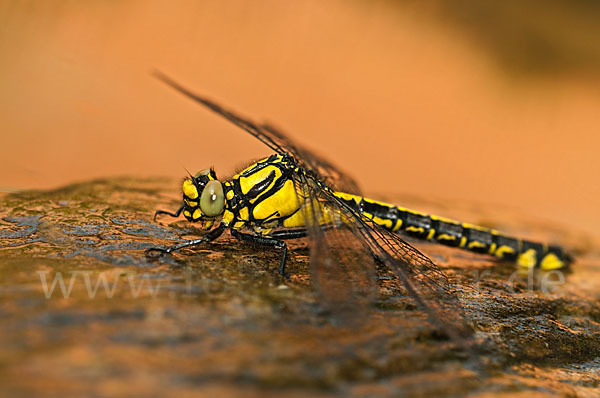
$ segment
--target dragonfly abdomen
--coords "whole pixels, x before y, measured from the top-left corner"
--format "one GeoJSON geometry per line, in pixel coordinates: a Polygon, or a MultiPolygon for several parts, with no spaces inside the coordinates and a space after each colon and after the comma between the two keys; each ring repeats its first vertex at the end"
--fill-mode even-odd
{"type": "Polygon", "coordinates": [[[492,229],[439,217],[354,195],[340,192],[334,194],[352,208],[382,227],[395,232],[401,232],[413,237],[467,250],[473,252],[491,255],[504,260],[513,261],[524,267],[539,267],[545,270],[558,269],[568,266],[572,259],[561,247],[549,245],[508,236],[492,229]]]}

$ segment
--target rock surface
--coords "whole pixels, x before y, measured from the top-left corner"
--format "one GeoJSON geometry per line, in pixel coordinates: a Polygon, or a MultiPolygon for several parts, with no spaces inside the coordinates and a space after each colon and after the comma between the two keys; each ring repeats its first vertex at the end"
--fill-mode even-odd
{"type": "MultiPolygon", "coordinates": [[[[558,241],[576,250],[577,260],[569,274],[519,275],[513,265],[437,245],[414,242],[442,268],[455,287],[466,321],[476,332],[466,341],[449,340],[403,292],[384,270],[379,270],[379,296],[360,322],[340,323],[331,311],[324,311],[310,283],[309,253],[305,242],[294,242],[289,260],[289,280],[277,275],[279,253],[247,246],[225,236],[212,244],[152,260],[143,253],[149,247],[170,245],[200,232],[184,220],[152,219],[154,210],[178,208],[176,180],[123,178],[87,182],[52,191],[16,193],[0,197],[0,394],[17,397],[44,396],[256,396],[400,396],[600,396],[600,256],[594,240],[501,210],[458,206],[452,208],[452,216],[543,241],[558,241]]],[[[385,199],[444,215],[451,213],[441,206],[421,199],[385,199]]]]}

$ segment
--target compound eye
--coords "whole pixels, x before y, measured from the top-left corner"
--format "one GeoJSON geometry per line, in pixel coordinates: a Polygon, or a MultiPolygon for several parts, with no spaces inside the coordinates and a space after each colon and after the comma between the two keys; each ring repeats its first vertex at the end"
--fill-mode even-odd
{"type": "Polygon", "coordinates": [[[198,172],[193,176],[196,178],[198,178],[202,176],[208,176],[211,170],[209,169],[205,169],[198,172]]]}
{"type": "Polygon", "coordinates": [[[200,207],[203,214],[209,217],[219,216],[223,211],[225,202],[225,198],[223,189],[222,185],[219,181],[215,180],[210,180],[206,185],[201,195],[200,202],[200,207]]]}

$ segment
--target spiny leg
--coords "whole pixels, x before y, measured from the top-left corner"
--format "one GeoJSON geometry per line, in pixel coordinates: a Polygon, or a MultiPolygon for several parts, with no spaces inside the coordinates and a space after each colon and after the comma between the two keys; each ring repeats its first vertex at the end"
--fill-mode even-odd
{"type": "Polygon", "coordinates": [[[285,277],[289,277],[285,270],[286,261],[288,248],[286,243],[282,239],[294,239],[306,236],[306,230],[281,231],[277,231],[268,236],[259,236],[240,232],[236,230],[232,229],[231,232],[233,236],[239,240],[259,245],[267,246],[283,250],[282,256],[279,269],[279,274],[285,277]]]}
{"type": "Polygon", "coordinates": [[[183,204],[175,213],[170,212],[162,210],[157,210],[155,213],[153,220],[156,221],[157,216],[160,215],[168,215],[174,218],[175,218],[179,217],[181,213],[184,208],[183,204]]]}
{"type": "MultiPolygon", "coordinates": [[[[308,236],[308,230],[300,228],[296,229],[276,230],[271,232],[268,237],[273,240],[281,242],[282,245],[285,245],[284,250],[284,254],[280,267],[279,274],[286,276],[285,273],[285,254],[287,254],[287,244],[283,240],[304,238],[308,236]]],[[[320,227],[322,231],[327,231],[336,227],[333,225],[324,225],[320,227]]],[[[248,236],[257,237],[254,235],[250,235],[248,236]]]]}
{"type": "Polygon", "coordinates": [[[307,236],[307,230],[305,229],[293,229],[291,230],[278,230],[274,231],[269,234],[269,237],[276,239],[282,240],[303,238],[307,236]]]}
{"type": "Polygon", "coordinates": [[[146,254],[152,257],[156,257],[158,255],[151,254],[155,252],[162,253],[170,253],[176,250],[206,242],[210,242],[216,239],[222,234],[226,227],[224,224],[220,224],[217,228],[213,229],[201,238],[187,241],[171,246],[165,249],[161,248],[150,248],[146,250],[146,254]]]}

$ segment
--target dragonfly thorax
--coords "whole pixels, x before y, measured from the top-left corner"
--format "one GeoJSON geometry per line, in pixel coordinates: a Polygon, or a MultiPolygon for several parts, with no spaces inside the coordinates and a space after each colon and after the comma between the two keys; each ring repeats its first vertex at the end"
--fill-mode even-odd
{"type": "Polygon", "coordinates": [[[217,179],[215,171],[211,169],[207,169],[199,172],[193,176],[184,180],[182,187],[184,204],[183,213],[188,220],[194,222],[210,220],[218,216],[222,215],[225,207],[225,196],[221,182],[217,179]]]}

